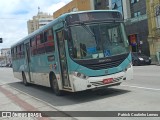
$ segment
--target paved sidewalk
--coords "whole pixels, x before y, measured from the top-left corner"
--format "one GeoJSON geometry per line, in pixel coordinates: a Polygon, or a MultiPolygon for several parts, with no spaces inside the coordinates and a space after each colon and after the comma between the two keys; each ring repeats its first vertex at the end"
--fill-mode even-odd
{"type": "MultiPolygon", "coordinates": [[[[58,111],[55,107],[49,104],[34,97],[20,91],[15,89],[12,87],[8,85],[0,85],[0,116],[1,116],[2,114],[2,112],[9,111],[34,111],[38,112],[43,111],[58,111]]],[[[0,117],[0,118],[0,120],[33,120],[66,120],[75,120],[75,118],[67,117],[60,117],[62,118],[56,117],[28,117],[30,118],[25,117],[0,117]]],[[[39,116],[40,116],[40,114],[36,114],[39,116]]],[[[2,115],[6,115],[6,113],[4,114],[2,115]]]]}

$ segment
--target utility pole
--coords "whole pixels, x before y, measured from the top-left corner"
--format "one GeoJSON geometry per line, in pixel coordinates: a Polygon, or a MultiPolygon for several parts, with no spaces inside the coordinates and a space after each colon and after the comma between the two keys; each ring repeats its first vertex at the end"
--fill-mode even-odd
{"type": "Polygon", "coordinates": [[[0,43],[3,43],[3,39],[1,37],[0,39],[0,43]]]}

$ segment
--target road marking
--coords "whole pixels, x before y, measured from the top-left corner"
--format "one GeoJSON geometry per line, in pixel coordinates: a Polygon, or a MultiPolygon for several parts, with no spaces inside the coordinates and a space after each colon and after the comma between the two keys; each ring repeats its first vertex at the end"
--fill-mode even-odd
{"type": "Polygon", "coordinates": [[[160,89],[152,88],[143,87],[137,86],[125,85],[120,85],[123,86],[130,87],[134,88],[145,89],[149,90],[160,91],[160,89]]]}

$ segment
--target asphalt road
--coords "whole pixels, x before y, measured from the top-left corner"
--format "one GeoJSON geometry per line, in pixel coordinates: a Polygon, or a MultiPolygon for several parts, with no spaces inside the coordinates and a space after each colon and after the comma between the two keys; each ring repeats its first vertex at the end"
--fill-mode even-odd
{"type": "MultiPolygon", "coordinates": [[[[0,83],[1,85],[5,84],[9,84],[9,85],[26,93],[30,95],[40,99],[56,107],[57,109],[65,111],[160,111],[160,66],[152,65],[148,66],[134,66],[134,80],[128,81],[123,82],[120,86],[117,86],[101,90],[93,91],[87,91],[75,93],[66,93],[66,95],[61,97],[56,96],[50,89],[45,87],[34,85],[32,85],[28,87],[24,87],[24,85],[18,80],[13,77],[12,70],[11,68],[0,68],[0,83]]],[[[146,120],[150,120],[150,118],[143,118],[146,120]]],[[[153,120],[156,120],[154,117],[153,120]]],[[[135,118],[131,118],[129,119],[133,119],[135,118]]],[[[141,120],[143,120],[142,117],[141,120]]]]}

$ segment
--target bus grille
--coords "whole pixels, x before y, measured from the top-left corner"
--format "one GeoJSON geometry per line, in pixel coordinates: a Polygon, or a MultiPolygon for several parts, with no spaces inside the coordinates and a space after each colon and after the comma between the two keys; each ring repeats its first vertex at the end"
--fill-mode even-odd
{"type": "Polygon", "coordinates": [[[125,59],[119,59],[119,60],[108,62],[99,63],[95,64],[86,64],[85,67],[89,68],[94,70],[105,69],[116,67],[120,65],[124,60],[125,59]]]}

